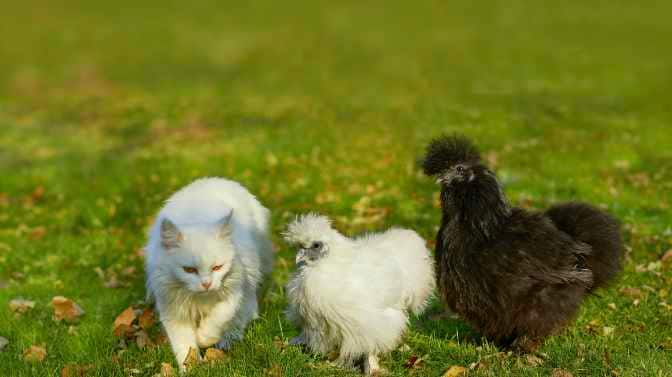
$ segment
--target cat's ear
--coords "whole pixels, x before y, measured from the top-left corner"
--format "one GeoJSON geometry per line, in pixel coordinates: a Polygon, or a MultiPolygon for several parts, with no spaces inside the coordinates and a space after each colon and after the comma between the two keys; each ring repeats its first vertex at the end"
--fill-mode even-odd
{"type": "Polygon", "coordinates": [[[161,244],[166,250],[178,247],[180,243],[183,239],[183,235],[178,228],[173,222],[166,218],[164,218],[161,223],[161,244]]]}
{"type": "Polygon", "coordinates": [[[225,239],[230,237],[232,232],[231,224],[231,220],[233,215],[233,210],[231,210],[229,214],[224,217],[217,222],[217,230],[216,237],[219,239],[225,239]]]}

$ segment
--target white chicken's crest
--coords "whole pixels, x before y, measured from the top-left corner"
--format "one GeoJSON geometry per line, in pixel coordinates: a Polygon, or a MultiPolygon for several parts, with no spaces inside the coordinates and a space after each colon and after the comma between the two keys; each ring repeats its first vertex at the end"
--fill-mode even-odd
{"type": "Polygon", "coordinates": [[[288,243],[293,244],[309,243],[310,241],[323,240],[335,231],[331,226],[331,222],[329,218],[313,213],[308,213],[297,217],[288,227],[286,231],[283,234],[284,238],[288,243]]]}

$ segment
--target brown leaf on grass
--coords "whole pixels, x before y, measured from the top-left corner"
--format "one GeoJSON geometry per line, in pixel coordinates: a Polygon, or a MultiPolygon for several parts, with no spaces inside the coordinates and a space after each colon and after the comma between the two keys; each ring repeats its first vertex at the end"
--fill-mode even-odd
{"type": "Polygon", "coordinates": [[[56,321],[60,321],[63,320],[70,323],[75,322],[85,313],[83,309],[73,301],[69,299],[62,296],[56,296],[52,298],[52,305],[54,309],[54,315],[53,319],[56,321]]]}
{"type": "Polygon", "coordinates": [[[32,229],[27,237],[31,240],[35,240],[42,239],[47,233],[46,227],[42,226],[39,226],[32,229]]]}
{"type": "Polygon", "coordinates": [[[174,369],[171,364],[165,363],[161,363],[161,365],[159,377],[174,377],[175,375],[174,369]]]}
{"type": "Polygon", "coordinates": [[[421,357],[419,357],[416,355],[411,355],[406,361],[403,366],[407,369],[421,368],[424,363],[424,360],[425,356],[421,357]]]}
{"type": "Polygon", "coordinates": [[[211,362],[215,362],[221,360],[223,360],[227,358],[227,354],[223,351],[219,349],[215,348],[208,348],[205,352],[204,356],[204,360],[211,362]]]}
{"type": "Polygon", "coordinates": [[[31,196],[35,201],[39,200],[44,197],[45,191],[46,191],[44,187],[40,185],[35,188],[31,194],[31,196]]]}
{"type": "Polygon", "coordinates": [[[23,351],[23,360],[27,362],[41,362],[47,357],[47,352],[44,346],[39,346],[33,345],[23,351]]]}
{"type": "Polygon", "coordinates": [[[9,204],[9,196],[5,193],[0,192],[0,207],[7,207],[9,204]]]}
{"type": "Polygon", "coordinates": [[[665,254],[661,257],[661,261],[665,266],[672,265],[672,249],[671,249],[664,253],[665,254]]]}
{"type": "Polygon", "coordinates": [[[461,366],[450,366],[442,376],[443,377],[456,377],[463,376],[467,373],[467,369],[461,366]]]}
{"type": "Polygon", "coordinates": [[[145,308],[142,313],[138,318],[138,322],[140,327],[145,330],[149,329],[156,323],[153,310],[150,308],[145,308]]]}
{"type": "Polygon", "coordinates": [[[5,347],[9,344],[9,340],[8,339],[1,336],[0,337],[0,352],[2,352],[5,347]]]}
{"type": "Polygon", "coordinates": [[[263,373],[267,376],[272,377],[283,377],[283,372],[281,366],[278,364],[274,364],[269,368],[265,368],[263,373]]]}
{"type": "Polygon", "coordinates": [[[489,363],[487,361],[483,360],[480,360],[482,361],[472,363],[469,365],[469,369],[476,370],[483,370],[488,368],[489,367],[489,363]]]}
{"type": "Polygon", "coordinates": [[[119,315],[117,317],[114,322],[113,332],[115,336],[119,337],[126,336],[131,334],[135,331],[132,326],[134,319],[135,321],[136,316],[134,308],[131,306],[126,309],[119,315]]]}
{"type": "Polygon", "coordinates": [[[199,358],[199,354],[198,349],[197,349],[190,347],[189,351],[184,361],[183,360],[183,364],[187,370],[191,369],[193,367],[198,363],[199,358]]]}
{"type": "Polygon", "coordinates": [[[84,377],[87,375],[87,371],[94,367],[91,365],[66,364],[61,370],[60,377],[84,377]]]}
{"type": "Polygon", "coordinates": [[[643,297],[643,293],[641,289],[637,288],[629,287],[624,287],[619,290],[619,292],[631,298],[636,299],[640,299],[643,297]]]}
{"type": "Polygon", "coordinates": [[[556,368],[552,370],[551,377],[573,377],[573,374],[566,370],[560,368],[556,368]]]}
{"type": "Polygon", "coordinates": [[[529,366],[539,366],[543,364],[544,362],[545,361],[541,358],[537,356],[529,354],[525,356],[525,360],[529,366]]]}
{"type": "Polygon", "coordinates": [[[35,306],[35,302],[21,298],[15,298],[17,299],[12,299],[9,303],[9,307],[12,312],[17,313],[25,313],[29,310],[34,308],[35,306]]]}

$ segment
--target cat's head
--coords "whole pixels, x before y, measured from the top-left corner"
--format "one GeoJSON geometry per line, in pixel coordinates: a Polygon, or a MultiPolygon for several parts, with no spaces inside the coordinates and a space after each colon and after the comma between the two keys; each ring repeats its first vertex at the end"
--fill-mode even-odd
{"type": "Polygon", "coordinates": [[[160,226],[161,246],[165,253],[163,260],[172,271],[176,279],[183,284],[184,288],[195,293],[203,293],[220,289],[222,282],[231,271],[235,256],[235,251],[231,236],[231,213],[214,224],[187,224],[177,225],[167,218],[163,219],[160,226]]]}

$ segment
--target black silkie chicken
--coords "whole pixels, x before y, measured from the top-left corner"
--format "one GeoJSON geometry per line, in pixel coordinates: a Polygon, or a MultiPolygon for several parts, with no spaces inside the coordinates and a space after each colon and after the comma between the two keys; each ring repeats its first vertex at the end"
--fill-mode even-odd
{"type": "Polygon", "coordinates": [[[556,205],[544,212],[533,212],[510,206],[494,173],[482,163],[478,149],[463,136],[444,136],[431,141],[421,164],[426,175],[435,177],[441,186],[442,219],[436,242],[435,262],[440,295],[452,310],[458,314],[485,337],[499,346],[522,352],[534,352],[547,336],[555,334],[572,321],[583,299],[594,290],[607,284],[620,271],[623,248],[619,222],[608,214],[588,204],[573,202],[556,205]]]}

